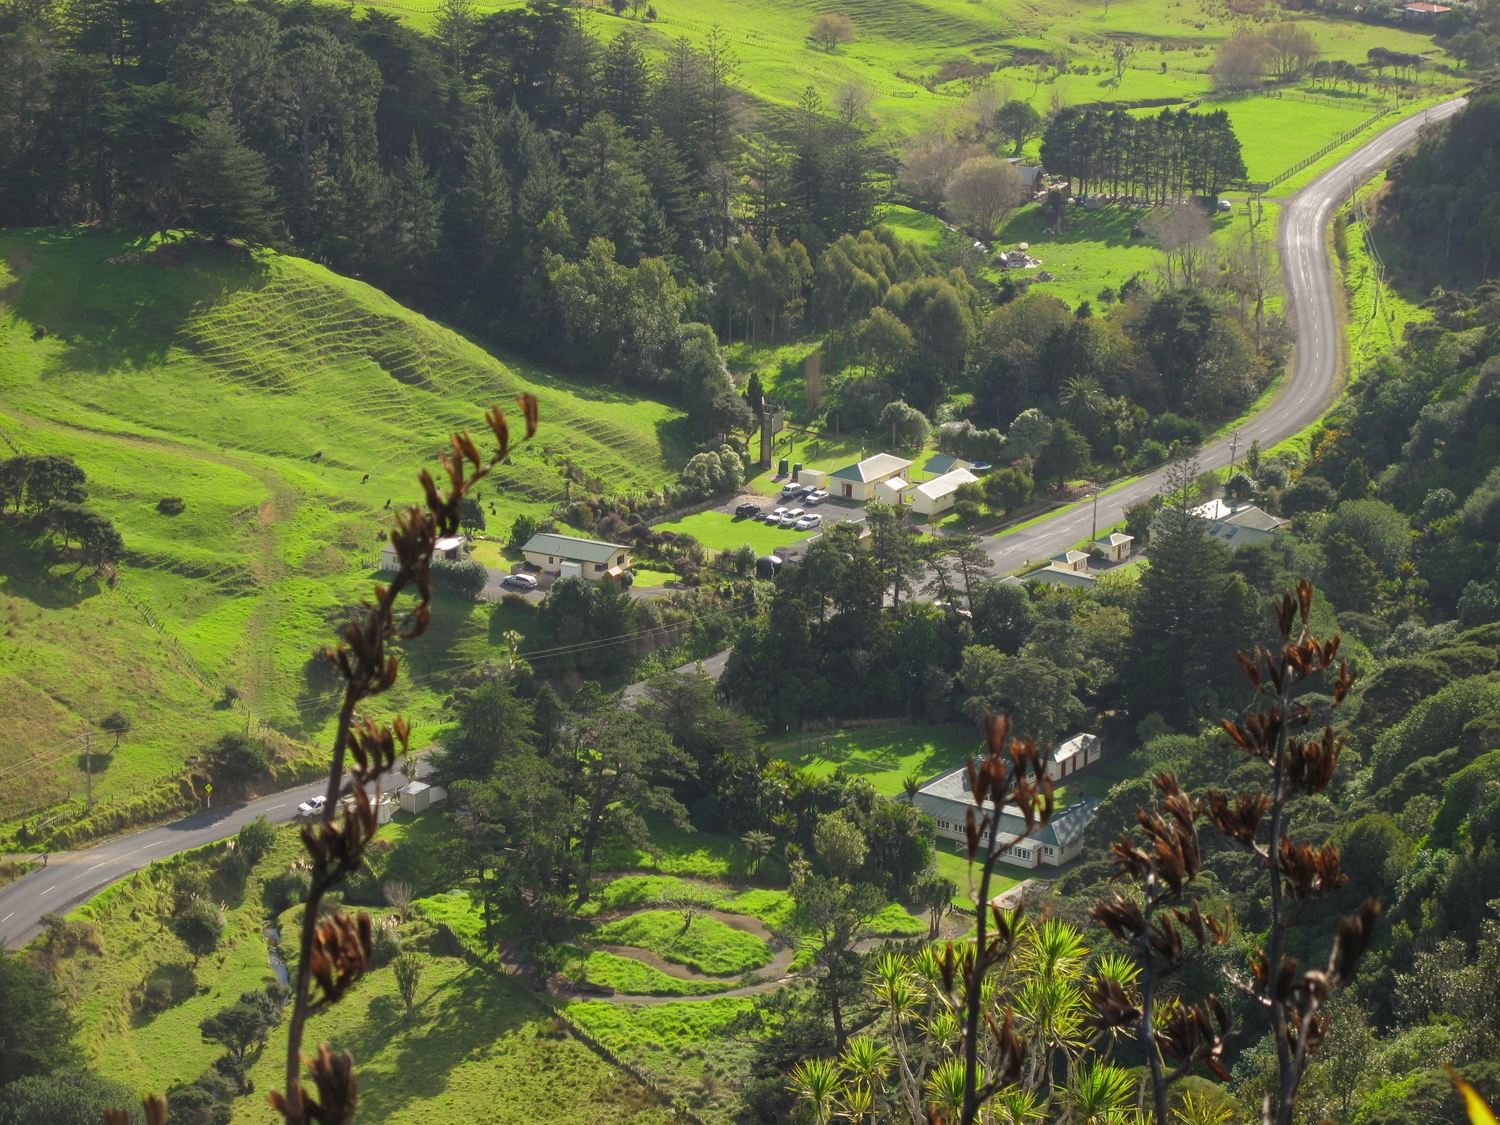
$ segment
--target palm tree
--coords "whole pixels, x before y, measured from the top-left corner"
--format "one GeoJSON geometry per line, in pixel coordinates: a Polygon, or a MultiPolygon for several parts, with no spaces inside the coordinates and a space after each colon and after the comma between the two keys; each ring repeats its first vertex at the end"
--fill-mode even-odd
{"type": "Polygon", "coordinates": [[[750,869],[752,874],[757,872],[762,861],[770,852],[776,839],[770,834],[759,830],[753,830],[744,834],[741,838],[750,859],[750,869]]]}
{"type": "Polygon", "coordinates": [[[1081,429],[1087,430],[1104,409],[1106,398],[1096,380],[1090,376],[1076,376],[1065,381],[1059,397],[1062,416],[1081,429]]]}

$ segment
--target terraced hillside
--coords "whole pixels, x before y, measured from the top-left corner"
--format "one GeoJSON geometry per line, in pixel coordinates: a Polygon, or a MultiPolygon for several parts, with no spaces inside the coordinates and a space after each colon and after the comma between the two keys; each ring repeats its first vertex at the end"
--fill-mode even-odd
{"type": "MultiPolygon", "coordinates": [[[[13,231],[0,234],[0,441],[10,451],[70,453],[88,474],[92,505],[115,521],[128,544],[118,592],[81,582],[68,565],[45,570],[23,535],[11,530],[0,543],[0,614],[10,631],[0,641],[0,720],[13,735],[0,750],[0,779],[26,778],[0,799],[0,824],[84,789],[75,748],[47,755],[77,730],[119,707],[137,727],[95,780],[97,796],[116,801],[172,771],[220,731],[266,717],[293,737],[313,738],[326,720],[327,704],[306,677],[307,658],[347,606],[363,595],[393,505],[416,498],[418,469],[433,465],[450,429],[480,426],[483,409],[530,390],[540,399],[544,430],[481,489],[502,527],[523,511],[540,514],[563,495],[566,462],[621,489],[645,489],[669,479],[686,456],[675,407],[520,366],[397,304],[376,290],[303,260],[271,254],[250,257],[200,244],[179,256],[157,255],[122,234],[13,231]],[[219,701],[225,684],[244,694],[232,710],[219,701]],[[166,496],[185,501],[180,515],[160,510],[166,496]]],[[[414,679],[388,698],[390,706],[427,716],[451,685],[443,670],[482,658],[489,649],[490,615],[470,604],[444,599],[431,632],[408,653],[414,679]]]]}

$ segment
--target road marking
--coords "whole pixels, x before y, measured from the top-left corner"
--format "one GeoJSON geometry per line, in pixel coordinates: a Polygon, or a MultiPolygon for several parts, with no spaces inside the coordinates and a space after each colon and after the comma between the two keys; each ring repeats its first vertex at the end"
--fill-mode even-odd
{"type": "Polygon", "coordinates": [[[38,897],[42,897],[54,889],[56,885],[54,885],[39,893],[38,897]]]}
{"type": "Polygon", "coordinates": [[[103,861],[87,869],[85,873],[91,872],[99,867],[103,866],[109,861],[103,861]]]}
{"type": "Polygon", "coordinates": [[[14,916],[14,911],[10,912],[12,913],[7,914],[4,918],[0,918],[0,923],[6,922],[9,918],[14,916]]]}

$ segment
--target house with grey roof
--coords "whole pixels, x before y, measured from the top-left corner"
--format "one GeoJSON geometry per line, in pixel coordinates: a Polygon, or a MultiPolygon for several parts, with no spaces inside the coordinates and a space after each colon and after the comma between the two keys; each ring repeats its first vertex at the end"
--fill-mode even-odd
{"type": "MultiPolygon", "coordinates": [[[[1252,503],[1225,498],[1212,500],[1191,510],[1190,514],[1202,521],[1205,534],[1233,549],[1265,541],[1273,536],[1275,532],[1288,526],[1288,521],[1280,520],[1252,503]]],[[[1159,515],[1148,528],[1148,543],[1164,527],[1163,516],[1159,515]]]]}
{"type": "Polygon", "coordinates": [[[580,577],[593,580],[605,577],[618,578],[623,570],[631,565],[630,548],[618,544],[550,533],[537,533],[523,546],[522,551],[527,563],[541,571],[561,577],[580,577]]]}
{"type": "Polygon", "coordinates": [[[827,486],[832,496],[857,502],[864,502],[875,497],[875,487],[879,482],[902,476],[911,466],[912,462],[887,453],[880,453],[829,474],[827,486]]]}
{"type": "Polygon", "coordinates": [[[940,477],[956,469],[968,470],[972,468],[971,464],[966,460],[956,456],[939,454],[930,458],[923,471],[931,477],[940,477]]]}
{"type": "MultiPolygon", "coordinates": [[[[1085,798],[1055,812],[1047,825],[1026,837],[1025,822],[1019,809],[1009,806],[1002,810],[998,830],[1005,863],[1034,869],[1042,864],[1059,866],[1079,856],[1084,829],[1093,818],[1101,802],[1096,798],[1085,798]]],[[[960,767],[930,781],[918,789],[912,802],[936,822],[936,833],[941,838],[965,842],[967,811],[973,807],[966,768],[960,767]]],[[[987,832],[980,842],[988,847],[989,836],[987,832]]],[[[987,808],[993,812],[994,804],[987,802],[987,808]]]]}
{"type": "Polygon", "coordinates": [[[1045,584],[1092,589],[1096,581],[1095,577],[1083,569],[1078,569],[1054,559],[1045,566],[1022,575],[1022,580],[1026,582],[1035,581],[1045,584]]]}

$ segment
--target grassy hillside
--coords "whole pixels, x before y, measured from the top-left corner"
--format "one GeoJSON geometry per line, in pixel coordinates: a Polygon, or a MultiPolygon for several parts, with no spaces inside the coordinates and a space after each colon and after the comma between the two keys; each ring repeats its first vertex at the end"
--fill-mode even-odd
{"type": "MultiPolygon", "coordinates": [[[[567,461],[618,489],[645,489],[671,479],[688,454],[676,407],[522,366],[404,308],[372,288],[303,260],[270,254],[247,256],[196,245],[181,265],[166,265],[123,233],[0,231],[0,452],[69,453],[88,473],[92,505],[115,521],[128,545],[119,592],[81,581],[68,565],[52,567],[16,532],[0,535],[0,718],[14,735],[0,751],[0,777],[26,779],[0,799],[0,823],[83,790],[73,751],[57,761],[56,745],[118,706],[138,728],[96,779],[96,796],[116,800],[169,773],[224,729],[265,718],[295,738],[317,738],[328,711],[305,677],[306,658],[369,587],[370,569],[391,518],[386,506],[416,499],[418,469],[432,466],[453,428],[478,428],[489,404],[514,411],[514,395],[531,390],[541,400],[542,432],[481,488],[502,528],[522,512],[541,514],[562,496],[567,461]],[[214,708],[226,683],[245,694],[235,711],[214,708]],[[163,497],[182,497],[186,510],[169,516],[157,508],[163,497]],[[160,633],[146,626],[145,611],[162,621],[160,633]]],[[[410,647],[407,678],[385,705],[429,718],[452,684],[444,671],[485,657],[493,629],[488,608],[441,597],[432,632],[410,647]]]]}
{"type": "MultiPolygon", "coordinates": [[[[740,62],[743,88],[768,106],[794,106],[810,83],[828,103],[851,81],[870,95],[869,112],[879,124],[897,134],[916,134],[954,112],[968,91],[963,76],[977,68],[1000,67],[995,80],[1005,93],[1046,110],[1055,95],[1067,104],[1166,97],[1196,98],[1210,91],[1214,50],[1235,31],[1225,8],[1166,0],[1076,0],[1058,5],[1029,0],[847,0],[834,6],[815,0],[656,0],[657,22],[615,17],[602,2],[586,13],[592,31],[607,38],[628,30],[642,34],[648,48],[661,49],[678,36],[700,44],[716,24],[725,31],[740,62]],[[814,46],[807,37],[813,18],[826,10],[850,15],[856,26],[857,41],[830,54],[814,46]],[[1064,53],[1070,72],[1036,83],[1031,65],[1007,68],[1018,52],[1064,53]],[[1114,79],[1112,49],[1117,40],[1131,41],[1137,48],[1118,84],[1114,79]]],[[[1370,46],[1436,55],[1429,35],[1285,13],[1304,20],[1328,57],[1361,62],[1370,46]]],[[[375,0],[370,4],[430,31],[438,6],[429,0],[375,0]]],[[[518,7],[516,0],[475,0],[478,12],[518,7]]],[[[1303,142],[1297,135],[1282,137],[1289,150],[1303,142]]]]}

